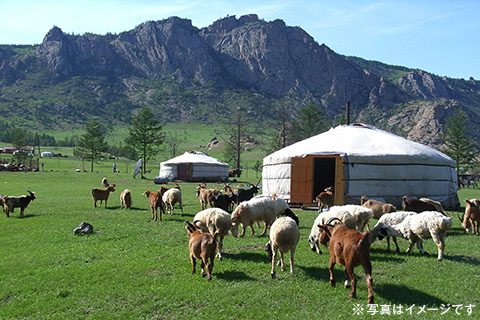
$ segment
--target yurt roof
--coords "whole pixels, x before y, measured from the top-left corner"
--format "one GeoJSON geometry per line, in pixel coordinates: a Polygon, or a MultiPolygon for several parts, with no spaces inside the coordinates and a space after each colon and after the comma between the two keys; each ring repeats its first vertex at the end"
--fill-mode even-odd
{"type": "Polygon", "coordinates": [[[264,165],[279,163],[284,162],[289,162],[292,157],[300,157],[309,155],[332,154],[340,154],[346,156],[348,162],[367,163],[403,164],[412,162],[420,164],[425,163],[435,165],[444,165],[455,166],[455,161],[451,158],[439,151],[427,146],[379,129],[373,126],[361,124],[353,124],[351,125],[343,125],[333,128],[328,131],[293,144],[275,152],[264,158],[264,165]]]}
{"type": "Polygon", "coordinates": [[[183,163],[195,163],[208,164],[220,166],[229,166],[228,164],[223,162],[200,151],[188,151],[183,154],[166,161],[162,162],[161,165],[169,165],[183,163]]]}

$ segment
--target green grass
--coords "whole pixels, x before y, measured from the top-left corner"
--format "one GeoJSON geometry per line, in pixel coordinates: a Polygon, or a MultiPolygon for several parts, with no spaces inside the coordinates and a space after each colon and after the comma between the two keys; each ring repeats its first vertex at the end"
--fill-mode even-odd
{"type": "MultiPolygon", "coordinates": [[[[201,206],[195,195],[196,183],[182,183],[185,216],[181,216],[178,206],[173,215],[165,215],[162,222],[153,222],[146,198],[142,194],[146,189],[155,190],[160,187],[153,184],[154,173],[146,179],[133,179],[130,173],[112,174],[110,166],[98,166],[99,173],[75,173],[70,169],[75,165],[66,161],[52,171],[29,173],[0,173],[0,194],[24,195],[27,188],[36,192],[36,200],[25,210],[25,217],[20,218],[18,209],[7,219],[3,213],[0,218],[0,319],[275,319],[286,319],[294,317],[301,319],[354,319],[353,308],[358,305],[364,308],[364,318],[425,319],[459,319],[453,308],[442,316],[440,310],[417,315],[419,305],[439,309],[441,305],[476,304],[471,319],[479,318],[480,237],[464,234],[458,219],[454,219],[454,225],[447,235],[444,261],[436,261],[437,249],[432,240],[424,241],[424,247],[432,256],[419,256],[417,249],[413,256],[385,252],[386,242],[377,242],[372,245],[372,256],[375,302],[380,305],[402,305],[404,309],[414,305],[413,314],[372,316],[366,313],[367,288],[361,267],[355,270],[358,277],[357,299],[348,298],[349,291],[343,289],[343,267],[336,266],[337,287],[333,288],[328,285],[328,254],[318,255],[311,251],[307,240],[316,212],[295,210],[300,219],[301,238],[295,255],[295,276],[277,269],[277,279],[270,278],[270,265],[263,247],[268,240],[266,236],[251,235],[248,229],[245,238],[226,237],[224,243],[224,261],[215,260],[212,281],[208,282],[199,273],[191,276],[191,265],[188,256],[188,241],[184,220],[191,220],[201,206]],[[91,187],[99,187],[103,176],[117,185],[117,191],[111,195],[107,208],[94,208],[90,193],[91,187]],[[133,191],[133,210],[119,210],[119,194],[125,187],[133,191]],[[74,236],[73,231],[83,220],[94,225],[95,234],[87,236],[74,236]]],[[[465,189],[459,192],[459,199],[480,197],[480,190],[465,189]]],[[[251,172],[245,181],[256,182],[256,176],[251,172]]],[[[399,239],[401,250],[407,249],[407,241],[399,239]]],[[[463,318],[468,318],[466,311],[462,310],[463,318]]]]}

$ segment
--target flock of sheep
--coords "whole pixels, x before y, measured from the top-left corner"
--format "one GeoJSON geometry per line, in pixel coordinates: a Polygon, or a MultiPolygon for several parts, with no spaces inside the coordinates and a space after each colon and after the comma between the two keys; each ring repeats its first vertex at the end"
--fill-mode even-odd
{"type": "MultiPolygon", "coordinates": [[[[422,244],[423,240],[432,238],[438,247],[438,260],[442,260],[446,233],[452,226],[452,219],[443,210],[440,203],[427,199],[403,199],[402,211],[398,211],[390,204],[362,197],[361,205],[333,206],[333,192],[328,188],[316,198],[319,205],[319,213],[312,226],[308,240],[313,251],[321,254],[321,245],[329,246],[330,260],[329,264],[330,284],[335,285],[333,270],[336,262],[344,266],[347,279],[344,287],[351,287],[350,297],[356,297],[356,281],[353,269],[361,264],[365,272],[368,289],[368,303],[373,303],[373,296],[370,254],[370,245],[377,239],[387,238],[387,251],[390,250],[390,236],[399,252],[396,237],[407,239],[410,243],[407,253],[412,254],[414,244],[422,254],[426,254],[422,244]],[[369,223],[372,218],[379,220],[373,229],[369,229],[369,223]],[[364,232],[365,226],[369,230],[364,232]]],[[[202,276],[211,279],[215,256],[222,260],[223,239],[230,233],[235,237],[243,237],[250,226],[252,236],[255,232],[254,224],[263,221],[264,227],[261,235],[265,235],[270,227],[269,243],[265,246],[272,264],[271,277],[276,278],[277,255],[280,257],[281,270],[285,271],[283,254],[290,251],[290,273],[294,274],[294,255],[300,236],[298,217],[293,213],[286,201],[275,196],[255,195],[259,189],[255,186],[246,190],[233,190],[228,184],[223,187],[224,193],[217,189],[207,189],[205,184],[199,184],[196,194],[200,201],[202,210],[195,215],[192,222],[185,221],[189,237],[190,257],[194,274],[197,259],[201,260],[202,276]],[[239,234],[240,224],[243,228],[239,234]]],[[[153,220],[162,220],[162,212],[172,214],[174,205],[179,204],[183,216],[182,191],[178,184],[172,188],[161,187],[156,193],[147,190],[143,193],[148,199],[151,208],[153,220]]],[[[466,208],[464,216],[460,219],[465,230],[478,235],[480,222],[480,201],[476,199],[466,200],[466,208]]],[[[29,202],[35,199],[34,193],[29,191],[30,195],[18,197],[0,196],[0,200],[8,217],[15,207],[21,207],[21,216],[29,202]]],[[[92,196],[95,208],[98,201],[107,203],[110,193],[115,191],[115,184],[109,184],[105,177],[102,181],[104,188],[92,188],[92,196]]],[[[132,208],[132,195],[130,190],[124,190],[120,196],[121,208],[132,208]]]]}

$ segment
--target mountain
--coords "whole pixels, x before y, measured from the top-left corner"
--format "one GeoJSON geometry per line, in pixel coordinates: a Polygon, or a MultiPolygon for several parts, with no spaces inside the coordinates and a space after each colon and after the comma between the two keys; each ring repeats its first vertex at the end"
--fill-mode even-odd
{"type": "MultiPolygon", "coordinates": [[[[39,46],[0,46],[0,109],[6,120],[38,130],[51,129],[67,129],[83,124],[92,117],[102,119],[108,125],[125,124],[136,110],[144,106],[151,106],[157,115],[167,122],[201,122],[207,124],[225,123],[233,109],[242,105],[258,124],[270,121],[275,118],[274,105],[283,104],[295,107],[312,103],[318,106],[333,123],[345,112],[345,103],[351,101],[351,121],[368,123],[432,146],[437,146],[441,143],[439,138],[447,119],[458,107],[465,112],[472,127],[478,127],[479,121],[475,115],[479,112],[480,94],[480,83],[473,79],[468,80],[440,77],[421,70],[415,70],[337,54],[326,45],[318,43],[301,28],[286,26],[282,20],[267,22],[252,14],[238,18],[231,16],[213,22],[210,26],[200,29],[193,26],[190,20],[174,17],[160,21],[148,21],[131,30],[118,34],[97,35],[89,33],[82,35],[65,34],[59,27],[52,27],[39,46]]],[[[471,128],[470,133],[478,138],[479,132],[471,128]]]]}

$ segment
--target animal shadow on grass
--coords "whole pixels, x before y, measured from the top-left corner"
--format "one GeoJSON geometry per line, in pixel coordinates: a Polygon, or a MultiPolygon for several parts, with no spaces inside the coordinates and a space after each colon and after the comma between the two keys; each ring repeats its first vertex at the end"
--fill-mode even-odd
{"type": "Polygon", "coordinates": [[[239,252],[237,253],[224,253],[222,254],[225,259],[240,260],[245,261],[249,261],[262,263],[269,262],[268,257],[266,252],[263,254],[256,252],[239,252]]]}
{"type": "MultiPolygon", "coordinates": [[[[310,278],[316,280],[320,281],[329,282],[329,278],[330,276],[329,272],[328,267],[323,268],[317,267],[305,267],[300,265],[295,267],[302,269],[305,275],[310,278]]],[[[342,282],[344,281],[345,274],[344,272],[344,268],[342,267],[338,267],[334,269],[334,273],[335,279],[343,279],[342,282]]]]}
{"type": "Polygon", "coordinates": [[[452,255],[447,255],[443,257],[445,258],[443,259],[448,260],[475,265],[480,266],[480,261],[478,258],[471,256],[452,255]]]}
{"type": "Polygon", "coordinates": [[[410,305],[422,305],[435,306],[446,305],[448,303],[438,298],[415,289],[410,288],[406,286],[401,285],[387,284],[379,284],[374,286],[374,290],[377,295],[389,301],[393,304],[410,305]]]}
{"type": "Polygon", "coordinates": [[[224,271],[226,272],[216,273],[215,272],[215,276],[220,279],[222,279],[228,281],[245,281],[256,280],[243,272],[237,271],[224,271]]]}
{"type": "Polygon", "coordinates": [[[11,218],[18,219],[24,219],[31,218],[39,216],[35,214],[28,214],[26,213],[22,216],[18,214],[18,215],[14,213],[13,212],[13,216],[10,212],[10,216],[9,219],[13,219],[11,218]]]}

